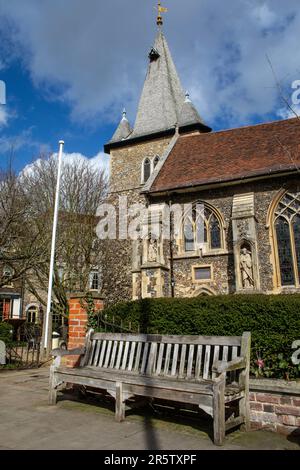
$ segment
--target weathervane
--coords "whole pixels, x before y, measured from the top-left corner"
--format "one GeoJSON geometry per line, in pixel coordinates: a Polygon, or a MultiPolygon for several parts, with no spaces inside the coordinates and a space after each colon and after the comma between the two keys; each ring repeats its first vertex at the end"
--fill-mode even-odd
{"type": "Polygon", "coordinates": [[[168,12],[168,9],[164,7],[161,6],[161,1],[158,1],[158,5],[157,8],[158,12],[157,21],[157,25],[160,29],[163,25],[163,18],[161,14],[164,13],[168,12]]]}

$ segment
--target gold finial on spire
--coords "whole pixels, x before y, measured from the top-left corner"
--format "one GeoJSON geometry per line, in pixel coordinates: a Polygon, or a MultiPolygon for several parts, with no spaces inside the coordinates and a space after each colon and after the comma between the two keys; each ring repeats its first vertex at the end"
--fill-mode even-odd
{"type": "Polygon", "coordinates": [[[164,13],[168,12],[168,9],[164,7],[161,6],[161,1],[158,1],[158,5],[157,8],[158,12],[157,21],[157,25],[158,27],[162,27],[163,25],[163,20],[162,13],[164,13]]]}

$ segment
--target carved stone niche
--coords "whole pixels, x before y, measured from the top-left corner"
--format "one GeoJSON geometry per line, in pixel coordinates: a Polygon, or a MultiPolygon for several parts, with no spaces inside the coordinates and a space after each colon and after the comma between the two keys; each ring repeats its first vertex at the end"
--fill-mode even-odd
{"type": "Polygon", "coordinates": [[[254,193],[248,193],[234,196],[233,204],[232,217],[233,243],[235,269],[236,291],[240,293],[245,292],[260,291],[260,282],[258,258],[257,238],[256,229],[256,223],[254,213],[254,193]]]}
{"type": "Polygon", "coordinates": [[[142,295],[142,276],[141,272],[133,272],[132,275],[132,300],[136,300],[141,299],[142,295]]]}
{"type": "Polygon", "coordinates": [[[165,296],[165,291],[167,286],[165,285],[166,281],[165,272],[167,271],[161,267],[157,268],[153,268],[142,269],[142,298],[156,298],[165,296]]]}

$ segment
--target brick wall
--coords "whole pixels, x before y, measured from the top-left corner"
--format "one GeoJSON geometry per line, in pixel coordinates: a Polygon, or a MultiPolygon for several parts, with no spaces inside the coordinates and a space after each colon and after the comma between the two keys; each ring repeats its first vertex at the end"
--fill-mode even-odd
{"type": "Polygon", "coordinates": [[[250,385],[251,392],[250,393],[251,425],[253,429],[268,429],[286,435],[300,435],[300,384],[296,382],[275,381],[266,379],[262,383],[252,380],[252,386],[250,385]]]}
{"type": "MultiPolygon", "coordinates": [[[[87,331],[88,316],[84,307],[82,304],[82,300],[85,294],[72,294],[69,298],[69,323],[68,350],[84,346],[85,342],[85,338],[87,331]]],[[[97,294],[93,294],[94,303],[96,310],[102,310],[104,305],[103,298],[97,294]]],[[[73,367],[77,365],[79,361],[80,357],[78,356],[69,356],[66,363],[68,367],[73,367]]]]}

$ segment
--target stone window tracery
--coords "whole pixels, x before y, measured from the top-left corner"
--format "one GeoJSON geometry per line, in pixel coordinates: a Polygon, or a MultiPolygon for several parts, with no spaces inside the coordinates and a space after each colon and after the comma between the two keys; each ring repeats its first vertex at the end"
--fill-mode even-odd
{"type": "Polygon", "coordinates": [[[183,225],[183,247],[185,252],[192,252],[205,245],[209,251],[223,248],[223,241],[220,221],[215,212],[209,207],[202,204],[195,204],[192,209],[192,213],[185,215],[183,225]]]}
{"type": "Polygon", "coordinates": [[[276,237],[276,244],[279,267],[280,282],[282,287],[289,286],[294,286],[298,287],[300,284],[300,193],[286,192],[278,203],[274,212],[274,230],[276,237]]]}

